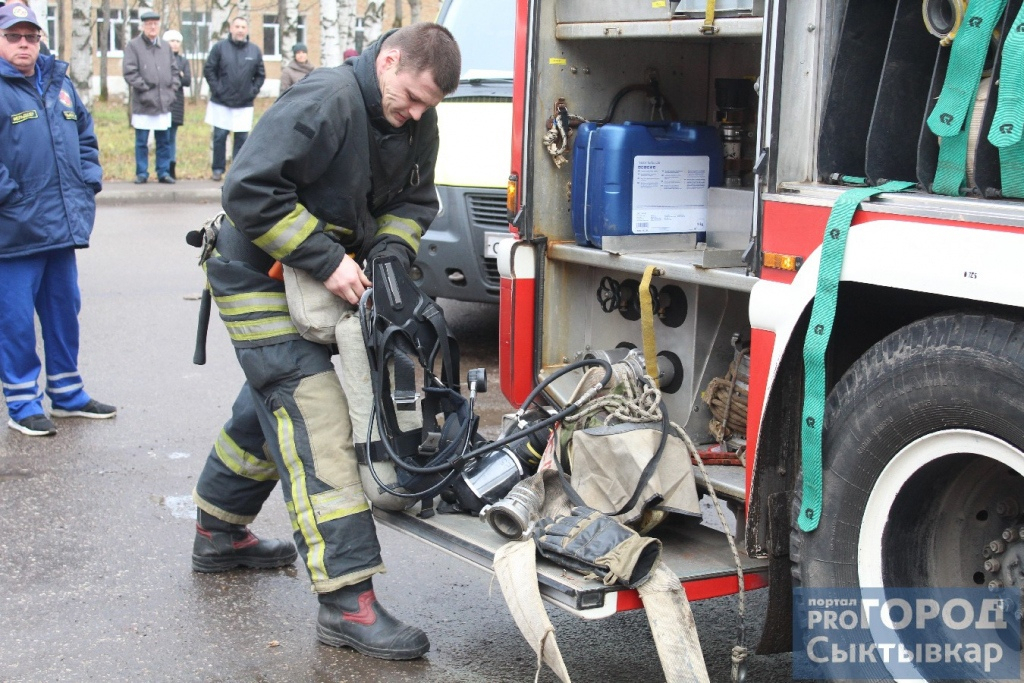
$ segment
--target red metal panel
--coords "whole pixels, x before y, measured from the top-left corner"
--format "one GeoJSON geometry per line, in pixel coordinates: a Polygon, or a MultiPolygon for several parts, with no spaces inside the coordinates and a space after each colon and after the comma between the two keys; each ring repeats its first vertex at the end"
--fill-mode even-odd
{"type": "Polygon", "coordinates": [[[775,332],[756,329],[751,329],[751,347],[748,398],[746,476],[746,499],[749,505],[750,495],[749,495],[756,458],[757,440],[764,407],[771,360],[775,342],[775,332]]]}
{"type": "MultiPolygon", "coordinates": [[[[682,583],[689,602],[736,594],[738,587],[738,581],[735,575],[697,580],[682,583]]],[[[643,604],[636,589],[618,592],[617,612],[621,612],[644,608],[643,604]]],[[[747,590],[751,590],[768,587],[767,573],[744,573],[744,585],[747,590]]]]}
{"type": "Polygon", "coordinates": [[[502,392],[511,403],[518,406],[523,402],[533,387],[534,323],[534,304],[535,280],[531,278],[502,278],[500,284],[499,357],[499,373],[502,392]]]}

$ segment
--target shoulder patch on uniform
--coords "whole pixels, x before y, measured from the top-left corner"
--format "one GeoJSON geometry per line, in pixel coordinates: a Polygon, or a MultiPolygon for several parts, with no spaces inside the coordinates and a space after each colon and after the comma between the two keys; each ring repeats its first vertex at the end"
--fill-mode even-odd
{"type": "Polygon", "coordinates": [[[77,120],[77,114],[73,111],[69,110],[65,110],[63,113],[64,118],[68,120],[77,120]]]}
{"type": "Polygon", "coordinates": [[[315,137],[315,131],[311,128],[300,122],[296,122],[294,125],[294,129],[298,132],[306,137],[311,140],[315,137]]]}
{"type": "Polygon", "coordinates": [[[69,94],[66,90],[62,89],[59,94],[59,99],[62,104],[67,107],[72,107],[72,100],[69,94]]]}
{"type": "Polygon", "coordinates": [[[12,125],[20,123],[25,121],[38,118],[38,112],[35,110],[30,110],[12,114],[11,117],[12,125]]]}

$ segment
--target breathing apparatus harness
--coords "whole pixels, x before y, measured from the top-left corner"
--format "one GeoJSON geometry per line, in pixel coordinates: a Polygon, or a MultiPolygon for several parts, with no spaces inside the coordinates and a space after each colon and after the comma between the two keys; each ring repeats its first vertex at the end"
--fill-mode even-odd
{"type": "Polygon", "coordinates": [[[471,462],[537,432],[547,429],[591,400],[613,375],[610,362],[592,357],[564,366],[536,386],[516,414],[513,428],[493,442],[484,441],[477,433],[478,419],[473,410],[477,391],[486,391],[486,376],[482,368],[468,372],[469,398],[460,395],[458,342],[449,334],[441,308],[418,288],[394,257],[384,256],[373,261],[373,286],[363,294],[358,307],[369,362],[374,402],[368,422],[365,458],[374,482],[387,494],[402,498],[427,501],[452,484],[471,462]],[[579,368],[601,366],[605,374],[601,382],[559,411],[527,424],[523,417],[544,388],[562,376],[579,368]],[[419,400],[423,421],[419,434],[401,431],[396,410],[414,410],[419,400]],[[388,459],[396,466],[397,486],[385,483],[373,464],[388,459]],[[415,388],[415,361],[423,370],[422,395],[415,388]],[[371,444],[377,440],[374,426],[378,426],[380,448],[375,452],[371,444]],[[433,372],[439,358],[441,362],[440,375],[433,372]]]}

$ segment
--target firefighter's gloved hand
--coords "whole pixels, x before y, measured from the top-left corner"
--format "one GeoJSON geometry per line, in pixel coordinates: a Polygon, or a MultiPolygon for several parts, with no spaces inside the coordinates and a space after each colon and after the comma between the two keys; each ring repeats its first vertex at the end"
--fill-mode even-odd
{"type": "Polygon", "coordinates": [[[546,558],[560,565],[585,573],[594,573],[607,585],[618,583],[633,588],[644,582],[659,558],[662,546],[660,540],[641,536],[613,519],[594,509],[585,507],[574,507],[570,514],[554,518],[545,518],[539,521],[534,532],[539,551],[546,558]]]}
{"type": "Polygon", "coordinates": [[[376,259],[383,256],[396,256],[399,264],[407,274],[415,258],[415,254],[411,248],[403,242],[399,241],[384,240],[374,245],[367,254],[366,261],[366,265],[364,271],[367,277],[372,280],[372,274],[373,264],[376,259]]]}

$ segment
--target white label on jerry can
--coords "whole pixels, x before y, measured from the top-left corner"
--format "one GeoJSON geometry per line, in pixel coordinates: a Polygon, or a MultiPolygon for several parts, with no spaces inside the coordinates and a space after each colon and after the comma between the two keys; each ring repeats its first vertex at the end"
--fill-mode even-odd
{"type": "Polygon", "coordinates": [[[709,156],[636,156],[633,161],[632,232],[636,234],[702,232],[706,230],[709,179],[709,156]]]}

